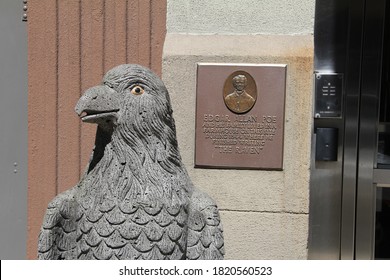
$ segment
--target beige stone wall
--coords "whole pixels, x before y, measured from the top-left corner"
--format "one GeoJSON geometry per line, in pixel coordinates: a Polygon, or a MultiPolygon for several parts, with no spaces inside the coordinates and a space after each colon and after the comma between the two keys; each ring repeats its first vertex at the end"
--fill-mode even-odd
{"type": "Polygon", "coordinates": [[[168,33],[217,34],[276,34],[280,35],[295,34],[305,34],[312,33],[313,29],[315,0],[225,0],[167,0],[167,29],[168,33]]]}
{"type": "Polygon", "coordinates": [[[183,160],[195,185],[210,194],[216,201],[221,211],[221,216],[224,228],[226,259],[307,259],[309,182],[312,93],[313,41],[311,35],[195,35],[170,33],[166,38],[163,55],[163,79],[171,95],[177,128],[179,145],[183,160]],[[200,62],[206,62],[287,64],[287,77],[284,146],[284,171],[231,170],[194,168],[195,111],[196,89],[196,65],[200,62]]]}

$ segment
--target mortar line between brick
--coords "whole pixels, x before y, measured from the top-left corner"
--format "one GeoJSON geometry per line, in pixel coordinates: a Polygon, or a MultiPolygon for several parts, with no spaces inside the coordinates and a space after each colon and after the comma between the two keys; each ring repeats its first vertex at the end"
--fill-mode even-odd
{"type": "Polygon", "coordinates": [[[246,210],[228,209],[219,209],[220,212],[235,212],[248,213],[252,213],[269,214],[284,214],[301,215],[306,215],[309,213],[305,212],[301,212],[285,211],[268,211],[250,210],[246,210]]]}

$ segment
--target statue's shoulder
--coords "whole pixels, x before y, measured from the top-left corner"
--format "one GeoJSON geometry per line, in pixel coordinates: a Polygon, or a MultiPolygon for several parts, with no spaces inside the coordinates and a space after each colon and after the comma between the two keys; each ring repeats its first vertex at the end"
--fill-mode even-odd
{"type": "Polygon", "coordinates": [[[195,209],[200,210],[208,207],[209,206],[216,206],[216,204],[214,200],[206,193],[195,187],[190,198],[190,206],[194,207],[195,209]]]}
{"type": "Polygon", "coordinates": [[[68,202],[74,201],[75,198],[76,186],[65,191],[60,193],[53,198],[48,205],[48,208],[58,207],[63,204],[66,203],[70,203],[68,202]]]}
{"type": "Polygon", "coordinates": [[[44,225],[50,226],[53,226],[53,223],[58,223],[60,220],[73,218],[77,216],[76,213],[79,209],[75,196],[76,191],[75,187],[72,188],[61,193],[52,199],[48,205],[44,219],[44,225]],[[53,220],[53,216],[57,218],[53,220]]]}

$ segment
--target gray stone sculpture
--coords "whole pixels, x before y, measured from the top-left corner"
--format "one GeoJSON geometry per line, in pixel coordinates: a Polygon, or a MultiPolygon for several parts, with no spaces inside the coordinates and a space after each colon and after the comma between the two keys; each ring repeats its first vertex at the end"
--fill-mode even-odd
{"type": "Polygon", "coordinates": [[[89,164],[84,175],[76,186],[54,198],[48,206],[39,237],[38,248],[38,259],[223,259],[224,253],[223,232],[218,210],[214,201],[206,194],[194,187],[181,160],[176,139],[176,133],[169,95],[162,81],[148,69],[138,65],[127,64],[118,66],[107,72],[101,85],[88,89],[78,102],[75,109],[82,121],[98,124],[94,150],[89,164]]]}

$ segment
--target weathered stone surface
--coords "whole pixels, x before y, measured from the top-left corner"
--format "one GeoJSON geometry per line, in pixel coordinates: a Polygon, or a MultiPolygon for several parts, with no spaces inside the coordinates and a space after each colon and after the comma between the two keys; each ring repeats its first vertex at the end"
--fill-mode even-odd
{"type": "Polygon", "coordinates": [[[38,246],[38,258],[43,259],[222,259],[224,254],[223,230],[216,204],[209,196],[194,187],[181,160],[176,139],[176,130],[168,92],[160,79],[149,70],[139,65],[120,65],[107,72],[101,85],[88,89],[78,102],[75,109],[83,121],[98,124],[95,147],[89,164],[79,183],[69,190],[58,195],[49,205],[41,230],[38,246]]]}

